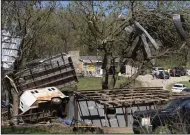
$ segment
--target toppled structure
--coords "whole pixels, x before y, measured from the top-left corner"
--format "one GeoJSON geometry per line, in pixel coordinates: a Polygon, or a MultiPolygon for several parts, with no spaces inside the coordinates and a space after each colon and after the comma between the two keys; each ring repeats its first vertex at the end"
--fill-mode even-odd
{"type": "Polygon", "coordinates": [[[73,64],[71,57],[66,54],[60,54],[47,59],[45,59],[38,62],[40,63],[34,66],[25,68],[26,69],[21,70],[15,74],[15,78],[14,79],[18,89],[21,91],[24,91],[30,89],[41,88],[55,86],[58,88],[62,88],[66,86],[74,84],[77,82],[78,82],[73,64]]]}
{"type": "Polygon", "coordinates": [[[55,87],[48,87],[44,88],[34,89],[24,91],[24,92],[20,97],[20,103],[19,107],[22,112],[21,111],[20,115],[23,121],[27,123],[30,122],[36,122],[41,120],[45,118],[47,120],[49,120],[49,117],[54,117],[58,115],[59,117],[63,117],[65,114],[64,109],[69,100],[69,97],[63,94],[60,90],[55,87]]]}
{"type": "Polygon", "coordinates": [[[77,110],[78,114],[74,117],[80,116],[79,119],[80,120],[87,122],[85,123],[89,122],[97,126],[116,127],[128,127],[132,126],[131,123],[133,123],[133,117],[132,117],[135,111],[140,110],[147,110],[156,109],[161,106],[167,102],[171,99],[178,97],[190,96],[190,95],[179,93],[174,93],[170,91],[166,90],[165,90],[161,87],[138,87],[136,88],[117,89],[111,90],[96,90],[76,91],[74,92],[75,96],[75,102],[77,102],[77,104],[75,108],[75,113],[77,110]]]}
{"type": "MultiPolygon", "coordinates": [[[[19,95],[21,94],[20,99],[19,111],[19,116],[12,116],[14,117],[21,118],[24,122],[29,123],[34,123],[39,122],[45,120],[49,120],[57,116],[62,117],[66,116],[65,109],[66,104],[69,100],[69,97],[63,94],[59,89],[64,88],[67,86],[74,86],[78,82],[72,60],[70,56],[62,53],[47,59],[39,60],[34,61],[36,62],[30,62],[25,68],[20,70],[12,76],[5,75],[4,80],[9,81],[14,91],[19,95]]],[[[4,86],[3,88],[9,90],[9,87],[4,86]]]]}
{"type": "Polygon", "coordinates": [[[22,113],[22,114],[26,113],[30,110],[32,109],[34,111],[39,111],[36,109],[41,107],[39,106],[42,106],[42,103],[44,108],[48,109],[49,105],[47,104],[51,104],[50,106],[57,105],[61,105],[63,103],[67,103],[69,99],[69,97],[64,95],[60,90],[54,87],[45,87],[47,88],[43,88],[28,90],[24,91],[24,92],[20,97],[20,104],[19,108],[21,109],[22,113]]]}

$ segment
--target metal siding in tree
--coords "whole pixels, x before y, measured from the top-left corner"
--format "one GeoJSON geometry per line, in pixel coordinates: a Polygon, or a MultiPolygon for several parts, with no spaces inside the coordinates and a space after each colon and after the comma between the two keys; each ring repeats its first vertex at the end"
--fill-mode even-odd
{"type": "Polygon", "coordinates": [[[3,68],[8,69],[12,67],[16,58],[18,54],[18,53],[17,49],[19,48],[21,40],[21,38],[17,37],[11,37],[10,33],[8,31],[2,30],[2,37],[1,41],[2,45],[2,56],[1,60],[3,68]]]}

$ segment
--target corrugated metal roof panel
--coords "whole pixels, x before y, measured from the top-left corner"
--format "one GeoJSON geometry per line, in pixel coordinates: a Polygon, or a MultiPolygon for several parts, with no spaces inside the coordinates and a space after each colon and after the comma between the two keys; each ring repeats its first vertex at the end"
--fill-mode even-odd
{"type": "Polygon", "coordinates": [[[19,38],[11,37],[10,33],[8,31],[2,30],[2,56],[1,60],[3,63],[2,65],[4,69],[10,68],[12,67],[15,60],[18,55],[18,51],[17,51],[20,45],[21,39],[22,38],[19,38]]]}

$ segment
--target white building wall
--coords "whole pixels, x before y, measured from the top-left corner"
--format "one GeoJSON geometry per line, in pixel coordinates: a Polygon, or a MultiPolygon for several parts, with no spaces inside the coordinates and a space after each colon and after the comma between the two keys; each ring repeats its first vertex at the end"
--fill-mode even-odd
{"type": "Polygon", "coordinates": [[[137,68],[133,67],[129,65],[126,65],[126,76],[130,76],[129,77],[136,73],[137,72],[137,68]]]}

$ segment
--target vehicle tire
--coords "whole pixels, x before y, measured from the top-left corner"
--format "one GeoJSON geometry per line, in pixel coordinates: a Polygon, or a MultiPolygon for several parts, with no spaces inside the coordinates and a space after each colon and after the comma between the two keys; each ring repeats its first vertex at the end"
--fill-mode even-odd
{"type": "Polygon", "coordinates": [[[159,126],[155,128],[154,131],[155,134],[171,134],[171,130],[166,126],[159,126]]]}
{"type": "Polygon", "coordinates": [[[60,98],[52,98],[51,101],[52,104],[56,105],[60,105],[62,103],[62,99],[60,98]]]}
{"type": "Polygon", "coordinates": [[[61,105],[57,105],[57,116],[61,118],[63,118],[63,106],[61,105]]]}

